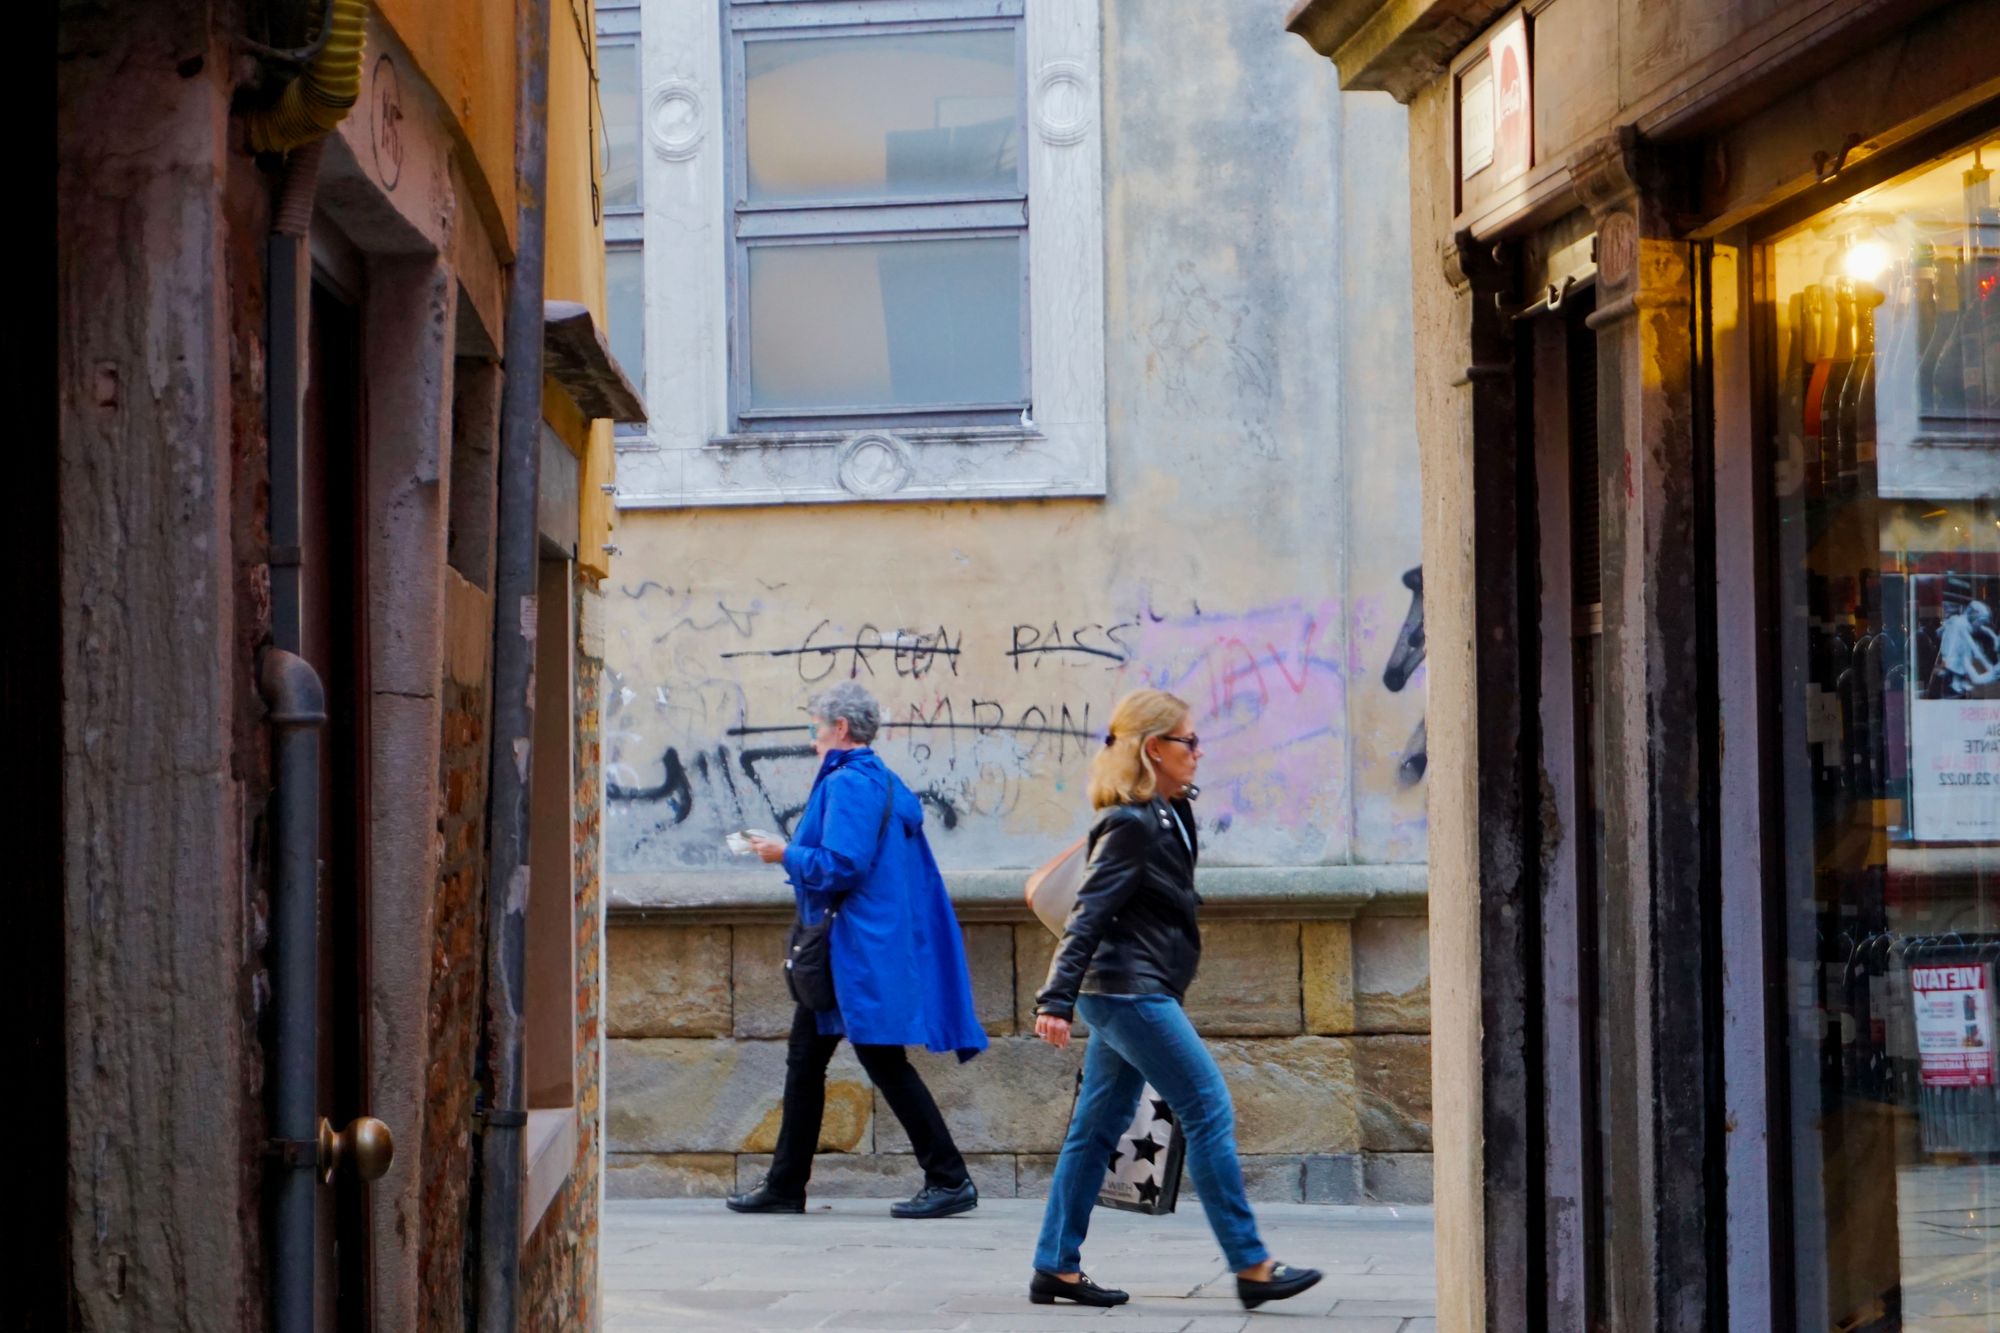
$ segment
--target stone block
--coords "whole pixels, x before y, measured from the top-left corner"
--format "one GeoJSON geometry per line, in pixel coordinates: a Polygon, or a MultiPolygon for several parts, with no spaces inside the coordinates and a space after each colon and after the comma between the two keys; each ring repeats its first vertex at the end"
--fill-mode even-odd
{"type": "Polygon", "coordinates": [[[1360,1204],[1365,1198],[1364,1155],[1356,1153],[1310,1155],[1305,1159],[1304,1176],[1304,1201],[1308,1203],[1339,1204],[1360,1204]]]}
{"type": "Polygon", "coordinates": [[[1269,1039],[1222,1039],[1208,1045],[1229,1087],[1235,1107],[1239,1151],[1245,1154],[1320,1154],[1352,1151],[1362,1145],[1356,1105],[1354,1055],[1349,1042],[1338,1038],[1305,1036],[1269,1039]]]}
{"type": "Polygon", "coordinates": [[[736,1156],[727,1153],[695,1154],[612,1153],[605,1158],[605,1188],[610,1199],[687,1198],[722,1198],[736,1191],[736,1156]]]}
{"type": "Polygon", "coordinates": [[[618,924],[608,928],[607,1018],[609,1035],[615,1038],[727,1036],[731,1030],[730,935],[729,928],[618,924]]]}
{"type": "Polygon", "coordinates": [[[1303,923],[1301,940],[1304,1029],[1312,1034],[1337,1035],[1353,1032],[1356,1019],[1351,922],[1340,920],[1303,923]]]}
{"type": "MultiPolygon", "coordinates": [[[[1038,922],[1018,923],[1014,926],[1015,1000],[1017,1031],[1024,1035],[1032,1035],[1035,1027],[1035,997],[1043,985],[1058,942],[1055,936],[1038,922]]],[[[1072,1024],[1075,1036],[1087,1036],[1087,1026],[1079,1019],[1072,1024]]]]}
{"type": "Polygon", "coordinates": [[[734,928],[732,945],[733,1035],[740,1039],[786,1038],[790,1031],[796,1006],[784,980],[783,965],[789,926],[738,925],[734,928]]]}
{"type": "MultiPolygon", "coordinates": [[[[1288,1155],[1249,1155],[1240,1157],[1248,1197],[1254,1202],[1288,1202],[1313,1201],[1304,1195],[1305,1176],[1315,1158],[1288,1155]]],[[[1018,1198],[1047,1198],[1058,1157],[1054,1154],[1022,1154],[1016,1160],[1018,1198]]],[[[1192,1173],[1184,1168],[1182,1198],[1185,1204],[1199,1200],[1192,1173]]],[[[1361,1177],[1356,1159],[1354,1197],[1343,1202],[1359,1202],[1361,1177]]]]}
{"type": "Polygon", "coordinates": [[[1024,1154],[1016,1156],[1017,1197],[1046,1199],[1059,1154],[1048,1153],[1024,1154]]]}
{"type": "Polygon", "coordinates": [[[1383,1203],[1428,1204],[1433,1203],[1433,1156],[1428,1153],[1369,1153],[1364,1156],[1364,1177],[1368,1199],[1383,1203]]]}
{"type": "MultiPolygon", "coordinates": [[[[1247,1196],[1251,1202],[1296,1203],[1303,1199],[1303,1182],[1306,1158],[1295,1155],[1246,1155],[1239,1158],[1247,1196]]],[[[1182,1203],[1199,1199],[1193,1171],[1184,1169],[1182,1188],[1182,1203]]]]}
{"type": "Polygon", "coordinates": [[[977,924],[964,927],[965,950],[978,1018],[987,1034],[992,1037],[1013,1035],[1016,1030],[1014,951],[1014,927],[1006,924],[977,924]]]}
{"type": "Polygon", "coordinates": [[[1187,1013],[1197,1030],[1205,1035],[1297,1035],[1303,1030],[1300,962],[1301,930],[1297,922],[1234,921],[1211,923],[1202,929],[1202,955],[1198,974],[1185,999],[1187,1013]]]}
{"type": "MultiPolygon", "coordinates": [[[[784,1042],[677,1038],[611,1040],[606,1047],[606,1135],[610,1152],[693,1153],[768,1152],[776,1145],[787,1050],[784,1042]]],[[[829,1067],[826,1112],[818,1147],[823,1151],[868,1151],[873,1147],[872,1116],[874,1093],[848,1045],[843,1043],[829,1067]]]]}
{"type": "MultiPolygon", "coordinates": [[[[924,1185],[922,1170],[910,1155],[827,1153],[816,1156],[808,1189],[809,1197],[898,1199],[912,1196],[924,1185]]],[[[1011,1155],[966,1154],[965,1159],[968,1170],[983,1199],[1010,1199],[1016,1197],[1015,1161],[1011,1155]]],[[[769,1171],[772,1158],[763,1154],[745,1154],[736,1158],[736,1182],[738,1190],[750,1189],[769,1171]]]]}
{"type": "Polygon", "coordinates": [[[1427,920],[1420,917],[1369,917],[1353,922],[1354,1031],[1370,1033],[1428,1034],[1430,1027],[1430,976],[1427,920]]]}
{"type": "MultiPolygon", "coordinates": [[[[995,1038],[989,1049],[963,1065],[953,1056],[912,1050],[911,1057],[931,1091],[961,1152],[1057,1152],[1067,1129],[1084,1043],[1075,1042],[1061,1051],[1034,1037],[995,1038]]],[[[902,1128],[878,1092],[876,1112],[876,1152],[909,1153],[912,1149],[902,1128]]]]}
{"type": "Polygon", "coordinates": [[[1351,1039],[1363,1148],[1379,1152],[1428,1152],[1431,1148],[1431,1050],[1428,1036],[1363,1036],[1351,1039]]]}

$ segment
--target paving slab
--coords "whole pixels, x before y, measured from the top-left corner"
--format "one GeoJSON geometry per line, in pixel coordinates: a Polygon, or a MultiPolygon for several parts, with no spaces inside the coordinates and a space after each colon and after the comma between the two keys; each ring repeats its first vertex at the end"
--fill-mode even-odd
{"type": "Polygon", "coordinates": [[[1233,1279],[1197,1205],[1163,1218],[1099,1209],[1084,1249],[1084,1267],[1099,1281],[1132,1291],[1131,1303],[1111,1310],[1031,1305],[1025,1291],[1043,1206],[1039,1200],[988,1199],[970,1214],[932,1223],[890,1218],[887,1198],[815,1200],[804,1215],[737,1215],[711,1199],[612,1200],[605,1204],[601,1242],[604,1328],[622,1333],[749,1329],[940,1330],[963,1333],[1085,1329],[1111,1333],[1425,1333],[1435,1328],[1432,1215],[1429,1207],[1265,1204],[1255,1208],[1267,1247],[1285,1262],[1327,1270],[1327,1280],[1295,1300],[1245,1312],[1235,1299],[1233,1279]]]}

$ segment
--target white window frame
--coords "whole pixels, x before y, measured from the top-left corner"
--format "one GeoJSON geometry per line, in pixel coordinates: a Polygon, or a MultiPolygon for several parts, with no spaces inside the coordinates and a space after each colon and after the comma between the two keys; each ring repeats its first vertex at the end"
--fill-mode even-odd
{"type": "MultiPolygon", "coordinates": [[[[617,497],[620,508],[676,508],[806,502],[1092,497],[1105,494],[1104,254],[1101,89],[1101,0],[1019,0],[1025,23],[1029,215],[1028,246],[1031,408],[1018,423],[950,426],[838,425],[823,429],[732,431],[730,267],[736,258],[728,154],[736,136],[724,121],[731,105],[725,71],[726,0],[643,0],[641,42],[645,163],[642,173],[648,431],[619,441],[617,497]]],[[[845,11],[854,23],[900,18],[895,0],[816,0],[819,12],[845,11]]],[[[1014,7],[1006,0],[993,0],[996,15],[1014,7]]]]}

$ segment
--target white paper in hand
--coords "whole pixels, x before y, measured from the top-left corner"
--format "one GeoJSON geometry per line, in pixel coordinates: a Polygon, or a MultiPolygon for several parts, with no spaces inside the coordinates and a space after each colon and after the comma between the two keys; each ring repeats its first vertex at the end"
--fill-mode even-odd
{"type": "Polygon", "coordinates": [[[754,850],[750,840],[756,838],[774,840],[774,835],[760,829],[748,829],[730,832],[726,837],[726,844],[731,852],[740,856],[753,854],[754,850]]]}

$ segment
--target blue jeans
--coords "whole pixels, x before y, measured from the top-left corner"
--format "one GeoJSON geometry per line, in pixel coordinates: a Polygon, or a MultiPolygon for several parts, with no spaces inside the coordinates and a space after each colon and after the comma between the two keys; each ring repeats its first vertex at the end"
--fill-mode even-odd
{"type": "Polygon", "coordinates": [[[1034,1267],[1050,1273],[1079,1272],[1081,1249],[1111,1151],[1136,1112],[1142,1087],[1149,1082],[1167,1101],[1186,1140],[1186,1160],[1211,1227],[1232,1270],[1247,1269],[1271,1257],[1260,1240],[1247,1197],[1235,1146],[1233,1106],[1220,1072],[1176,999],[1168,995],[1084,995],[1078,997],[1077,1011],[1090,1028],[1080,1093],[1055,1172],[1035,1253],[1034,1267]]]}

